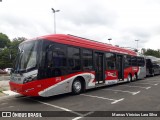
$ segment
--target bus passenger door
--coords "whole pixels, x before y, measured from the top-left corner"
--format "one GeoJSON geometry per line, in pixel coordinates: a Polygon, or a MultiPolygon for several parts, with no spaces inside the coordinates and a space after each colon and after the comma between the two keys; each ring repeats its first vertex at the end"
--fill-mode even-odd
{"type": "Polygon", "coordinates": [[[122,55],[117,55],[117,62],[118,76],[119,81],[120,80],[124,80],[124,63],[123,60],[124,62],[123,57],[122,55]]]}
{"type": "Polygon", "coordinates": [[[96,84],[104,83],[104,61],[103,63],[104,54],[102,53],[96,52],[95,55],[95,72],[96,78],[95,76],[96,80],[96,84]]]}

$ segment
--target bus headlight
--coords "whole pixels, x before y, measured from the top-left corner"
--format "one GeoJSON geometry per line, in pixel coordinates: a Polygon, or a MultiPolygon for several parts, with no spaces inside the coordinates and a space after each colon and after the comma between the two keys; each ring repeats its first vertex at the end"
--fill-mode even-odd
{"type": "Polygon", "coordinates": [[[30,76],[25,78],[23,83],[27,83],[33,81],[37,79],[37,75],[32,75],[30,76]]]}

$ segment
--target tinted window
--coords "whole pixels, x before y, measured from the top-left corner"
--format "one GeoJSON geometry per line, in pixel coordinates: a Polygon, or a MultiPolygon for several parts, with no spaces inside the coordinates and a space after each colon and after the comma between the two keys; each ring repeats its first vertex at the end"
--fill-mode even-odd
{"type": "Polygon", "coordinates": [[[112,53],[106,53],[106,66],[107,70],[112,70],[116,69],[116,55],[112,53]]]}
{"type": "Polygon", "coordinates": [[[52,45],[51,45],[47,53],[48,66],[58,68],[56,67],[61,67],[66,66],[66,53],[65,46],[60,44],[54,44],[52,45]]]}
{"type": "Polygon", "coordinates": [[[79,48],[69,47],[67,48],[68,58],[68,64],[72,71],[79,70],[80,70],[81,66],[80,65],[80,49],[79,48]]]}
{"type": "Polygon", "coordinates": [[[66,66],[66,50],[64,45],[56,44],[53,48],[53,54],[52,52],[53,58],[53,66],[55,67],[59,67],[66,66]]]}
{"type": "Polygon", "coordinates": [[[137,60],[138,66],[144,66],[145,65],[145,61],[143,57],[137,57],[137,60]]]}
{"type": "Polygon", "coordinates": [[[67,59],[66,54],[66,47],[65,45],[56,43],[49,41],[45,40],[47,41],[43,41],[43,48],[41,54],[42,58],[40,67],[39,68],[38,76],[41,78],[46,78],[62,76],[66,74],[67,59]]]}
{"type": "Polygon", "coordinates": [[[125,67],[126,68],[131,66],[131,57],[132,56],[124,55],[124,59],[125,67]]]}
{"type": "Polygon", "coordinates": [[[82,53],[83,61],[83,69],[86,70],[91,70],[93,67],[93,62],[92,51],[90,50],[83,49],[82,53]]]}
{"type": "Polygon", "coordinates": [[[133,66],[137,66],[137,57],[131,57],[132,65],[133,66]]]}
{"type": "Polygon", "coordinates": [[[48,65],[47,64],[48,69],[48,72],[49,76],[55,77],[64,75],[65,73],[64,67],[66,67],[66,46],[64,45],[58,44],[54,43],[56,44],[50,45],[49,49],[47,53],[48,53],[47,56],[48,60],[47,58],[48,62],[47,63],[48,65]]]}

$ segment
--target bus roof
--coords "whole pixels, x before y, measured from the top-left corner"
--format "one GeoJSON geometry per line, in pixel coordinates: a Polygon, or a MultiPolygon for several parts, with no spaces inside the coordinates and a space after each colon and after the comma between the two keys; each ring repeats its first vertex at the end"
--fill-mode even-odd
{"type": "Polygon", "coordinates": [[[67,44],[68,45],[72,45],[85,48],[98,50],[101,51],[111,52],[125,54],[136,56],[137,56],[137,53],[131,50],[127,49],[126,49],[119,47],[104,43],[92,40],[91,40],[84,38],[79,37],[71,35],[59,34],[52,34],[54,35],[49,35],[38,37],[38,39],[44,39],[52,41],[59,43],[67,44]]]}

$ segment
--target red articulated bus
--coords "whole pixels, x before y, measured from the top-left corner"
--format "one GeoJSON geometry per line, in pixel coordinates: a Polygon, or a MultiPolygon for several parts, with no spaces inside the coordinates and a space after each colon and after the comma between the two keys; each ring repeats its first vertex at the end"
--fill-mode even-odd
{"type": "Polygon", "coordinates": [[[128,82],[139,79],[143,78],[147,75],[143,72],[147,70],[145,70],[145,62],[144,57],[138,56],[136,52],[126,49],[95,41],[71,35],[57,34],[53,35],[50,35],[39,37],[35,39],[29,40],[22,42],[19,46],[19,51],[17,55],[15,66],[12,71],[11,76],[10,86],[11,90],[27,96],[39,96],[46,97],[66,93],[73,92],[74,94],[78,94],[84,91],[84,90],[102,86],[115,84],[123,82],[128,82]]]}

